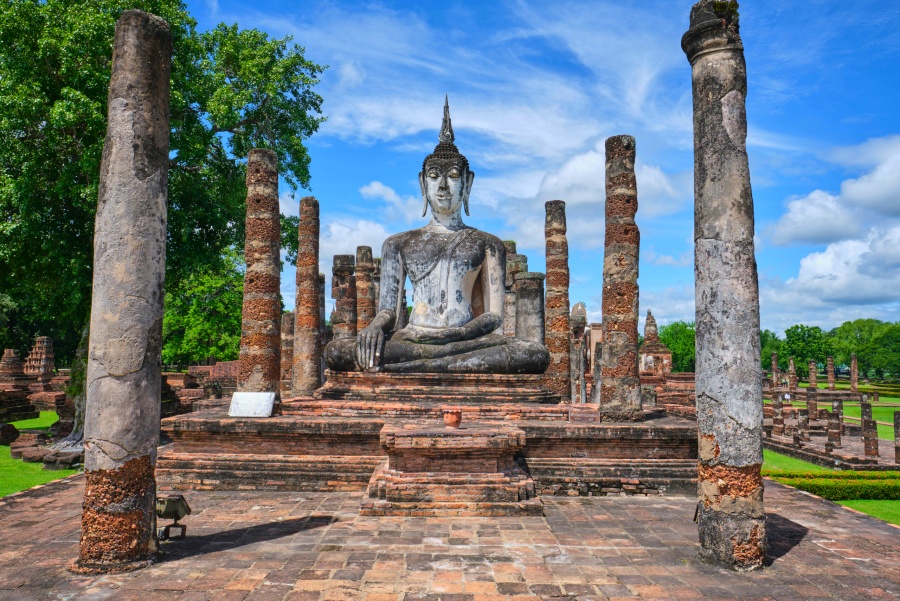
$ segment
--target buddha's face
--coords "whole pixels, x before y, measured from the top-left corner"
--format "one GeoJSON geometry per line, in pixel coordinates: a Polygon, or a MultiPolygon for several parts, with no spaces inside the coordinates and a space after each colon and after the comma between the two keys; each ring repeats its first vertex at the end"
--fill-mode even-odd
{"type": "Polygon", "coordinates": [[[458,213],[471,188],[473,175],[456,160],[436,160],[429,160],[420,176],[420,182],[423,195],[435,213],[448,214],[458,213]]]}

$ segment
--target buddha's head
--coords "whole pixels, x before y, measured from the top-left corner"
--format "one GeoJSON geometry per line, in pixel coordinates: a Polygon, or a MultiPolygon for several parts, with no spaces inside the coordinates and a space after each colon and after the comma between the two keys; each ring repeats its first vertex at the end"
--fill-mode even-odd
{"type": "Polygon", "coordinates": [[[423,216],[425,216],[429,205],[434,213],[449,215],[460,212],[460,207],[464,208],[466,215],[469,215],[468,201],[475,174],[470,170],[466,157],[460,153],[454,143],[454,135],[450,118],[448,101],[445,96],[444,116],[438,144],[432,153],[425,158],[422,171],[419,175],[420,186],[423,198],[423,216]]]}

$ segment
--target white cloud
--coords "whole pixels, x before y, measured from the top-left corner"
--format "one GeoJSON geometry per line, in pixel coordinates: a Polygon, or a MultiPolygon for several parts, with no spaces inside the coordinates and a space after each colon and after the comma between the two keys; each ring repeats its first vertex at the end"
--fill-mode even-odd
{"type": "Polygon", "coordinates": [[[657,254],[653,246],[641,251],[641,259],[646,261],[654,265],[663,266],[681,267],[682,268],[692,266],[694,262],[693,250],[689,250],[680,254],[677,258],[671,255],[657,254]]]}
{"type": "Polygon", "coordinates": [[[377,257],[381,256],[381,249],[384,241],[390,234],[382,224],[360,219],[333,219],[324,224],[320,233],[320,271],[330,277],[334,255],[356,255],[356,246],[370,246],[373,251],[373,256],[377,257]]]}
{"type": "Polygon", "coordinates": [[[805,197],[793,200],[788,203],[788,209],[771,229],[770,236],[776,245],[806,244],[824,244],[858,236],[861,232],[856,216],[843,205],[839,198],[820,190],[815,190],[805,197]]]}
{"type": "Polygon", "coordinates": [[[423,204],[423,200],[409,195],[402,196],[393,189],[379,181],[373,181],[359,189],[361,196],[367,199],[380,199],[387,203],[386,217],[388,222],[403,222],[410,223],[421,220],[423,204]]]}
{"type": "Polygon", "coordinates": [[[869,208],[883,214],[893,216],[900,216],[900,148],[897,153],[884,159],[872,171],[857,178],[844,181],[841,185],[841,196],[847,203],[869,208]]]}

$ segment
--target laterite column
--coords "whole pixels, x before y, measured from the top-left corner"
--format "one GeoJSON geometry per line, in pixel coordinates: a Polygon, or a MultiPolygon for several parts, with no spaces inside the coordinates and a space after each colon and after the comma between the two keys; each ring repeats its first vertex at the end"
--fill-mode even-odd
{"type": "Polygon", "coordinates": [[[284,312],[282,316],[280,331],[281,331],[281,345],[280,388],[282,397],[286,397],[291,396],[292,376],[291,378],[294,349],[294,332],[295,320],[293,312],[284,312]]]}
{"type": "Polygon", "coordinates": [[[545,309],[545,343],[550,356],[550,363],[545,373],[546,382],[549,389],[561,397],[562,402],[566,403],[570,401],[570,364],[569,341],[570,332],[569,319],[569,280],[568,251],[565,204],[561,199],[545,202],[546,284],[545,309]]]}
{"type": "Polygon", "coordinates": [[[74,570],[86,572],[124,571],[150,564],[157,550],[155,505],[156,487],[154,473],[160,426],[161,354],[167,220],[167,172],[169,156],[169,103],[172,38],[167,22],[158,17],[136,10],[127,10],[116,23],[108,98],[108,126],[102,157],[94,239],[93,287],[86,382],[85,435],[85,484],[79,557],[74,570]]]}
{"type": "Polygon", "coordinates": [[[335,307],[331,318],[334,339],[353,337],[357,336],[357,318],[356,314],[357,294],[355,276],[355,257],[351,255],[335,255],[333,260],[332,297],[335,301],[335,307]]]}
{"type": "Polygon", "coordinates": [[[826,367],[827,375],[827,390],[835,390],[835,378],[834,359],[830,355],[827,359],[826,367]]]}
{"type": "Polygon", "coordinates": [[[313,197],[306,197],[300,200],[298,235],[299,242],[296,275],[296,296],[292,377],[292,396],[309,396],[322,384],[320,372],[324,342],[320,331],[324,325],[320,309],[319,239],[320,235],[319,202],[313,197]]]}
{"type": "Polygon", "coordinates": [[[374,318],[377,312],[377,299],[375,294],[374,277],[375,266],[372,254],[372,248],[368,246],[358,246],[356,253],[356,279],[357,301],[356,309],[357,313],[356,322],[357,332],[368,326],[374,318]]]}
{"type": "Polygon", "coordinates": [[[638,271],[640,234],[635,219],[638,204],[636,180],[634,170],[636,148],[633,136],[621,135],[606,139],[606,166],[605,241],[603,271],[602,316],[603,353],[601,362],[600,411],[607,419],[633,421],[641,418],[638,343],[638,271]]]}
{"type": "Polygon", "coordinates": [[[851,354],[850,375],[850,392],[858,392],[858,362],[857,357],[855,353],[851,354]]]}
{"type": "Polygon", "coordinates": [[[701,560],[739,570],[759,569],[765,560],[766,534],[762,476],[763,405],[759,361],[760,356],[758,279],[754,251],[754,216],[746,142],[747,122],[745,108],[747,81],[742,42],[738,30],[737,4],[702,0],[691,7],[690,26],[681,43],[692,68],[695,167],[696,404],[699,430],[698,519],[701,560]]]}
{"type": "Polygon", "coordinates": [[[280,392],[280,335],[281,313],[280,278],[280,210],[278,194],[277,156],[274,151],[266,149],[251,149],[248,155],[246,180],[247,188],[247,204],[245,236],[245,270],[241,338],[238,377],[238,392],[275,392],[277,398],[280,392]]]}

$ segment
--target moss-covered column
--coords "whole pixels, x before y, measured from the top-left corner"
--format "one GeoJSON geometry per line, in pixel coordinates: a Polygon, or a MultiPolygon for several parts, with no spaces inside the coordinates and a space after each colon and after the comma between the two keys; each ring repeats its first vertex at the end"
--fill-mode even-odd
{"type": "Polygon", "coordinates": [[[93,288],[86,385],[85,446],[85,483],[80,550],[77,571],[121,571],[147,565],[156,553],[154,470],[160,425],[161,353],[167,214],[167,175],[169,144],[169,95],[172,39],[168,24],[160,18],[137,10],[125,11],[116,24],[108,102],[108,126],[102,158],[94,240],[93,288]]]}
{"type": "Polygon", "coordinates": [[[550,364],[545,373],[546,386],[561,397],[562,402],[569,402],[571,396],[569,339],[570,335],[569,281],[568,250],[565,202],[558,200],[545,202],[546,285],[545,306],[545,343],[550,355],[550,364]]]}
{"type": "Polygon", "coordinates": [[[758,279],[754,251],[754,216],[746,142],[747,125],[745,103],[747,88],[746,68],[738,24],[737,3],[702,0],[691,7],[690,28],[682,39],[682,46],[692,67],[695,169],[696,398],[699,433],[699,531],[701,560],[744,571],[761,567],[765,557],[766,534],[761,473],[763,428],[762,386],[759,371],[760,344],[758,279]]]}
{"type": "Polygon", "coordinates": [[[322,333],[324,322],[320,308],[320,287],[319,260],[320,227],[319,204],[316,198],[309,196],[300,200],[299,212],[297,268],[296,273],[296,293],[293,364],[292,371],[292,395],[297,396],[308,396],[321,385],[322,381],[320,374],[324,344],[322,333]]]}
{"type": "Polygon", "coordinates": [[[273,392],[280,397],[281,316],[280,265],[280,209],[278,193],[277,155],[273,150],[256,148],[249,150],[247,164],[247,202],[245,236],[245,257],[246,265],[242,313],[242,326],[238,375],[238,390],[242,392],[273,392]]]}

